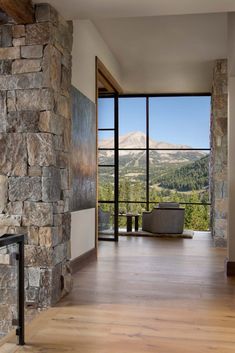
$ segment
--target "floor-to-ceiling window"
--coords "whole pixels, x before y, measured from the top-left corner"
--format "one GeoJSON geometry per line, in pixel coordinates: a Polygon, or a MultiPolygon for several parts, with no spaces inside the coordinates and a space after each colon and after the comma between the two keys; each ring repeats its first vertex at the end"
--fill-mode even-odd
{"type": "MultiPolygon", "coordinates": [[[[161,201],[177,201],[186,207],[185,228],[199,230],[209,229],[210,225],[209,166],[210,144],[209,134],[210,128],[210,95],[186,96],[142,96],[124,96],[118,98],[118,142],[115,146],[114,111],[114,98],[99,98],[99,200],[103,210],[109,210],[113,216],[114,193],[115,185],[114,179],[115,173],[114,153],[118,148],[118,168],[119,172],[118,199],[119,215],[129,212],[141,214],[145,210],[149,210],[161,201]]],[[[119,227],[124,229],[126,218],[119,216],[119,227]]]]}

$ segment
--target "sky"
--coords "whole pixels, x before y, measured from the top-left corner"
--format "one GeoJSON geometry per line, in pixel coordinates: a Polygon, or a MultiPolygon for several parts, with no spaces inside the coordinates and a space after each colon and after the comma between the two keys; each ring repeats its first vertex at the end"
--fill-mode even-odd
{"type": "MultiPolygon", "coordinates": [[[[187,145],[194,148],[209,148],[210,120],[210,97],[159,97],[149,98],[149,122],[150,138],[157,141],[162,141],[170,143],[187,145]]],[[[146,133],[146,102],[145,98],[119,98],[119,134],[124,135],[133,131],[141,131],[146,133]]],[[[113,99],[99,99],[98,116],[99,128],[112,128],[114,124],[114,104],[113,99]]],[[[101,139],[111,137],[112,133],[103,132],[99,134],[101,139]]]]}

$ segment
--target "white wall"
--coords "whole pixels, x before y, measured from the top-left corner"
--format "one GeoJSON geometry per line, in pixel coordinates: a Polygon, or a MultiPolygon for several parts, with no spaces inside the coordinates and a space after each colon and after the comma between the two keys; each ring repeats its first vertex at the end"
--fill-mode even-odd
{"type": "MultiPolygon", "coordinates": [[[[72,55],[72,84],[92,101],[95,103],[96,95],[96,83],[95,58],[97,55],[98,57],[121,85],[121,73],[120,66],[93,24],[88,20],[77,20],[73,22],[74,28],[74,41],[72,55]]],[[[95,209],[90,209],[72,213],[71,245],[72,251],[72,259],[73,259],[87,252],[95,247],[95,209]]]]}
{"type": "Polygon", "coordinates": [[[72,259],[73,259],[87,252],[95,247],[95,209],[90,209],[88,210],[84,210],[72,213],[72,220],[71,243],[71,255],[72,259]]]}
{"type": "Polygon", "coordinates": [[[73,57],[72,80],[72,84],[91,100],[95,102],[96,93],[95,90],[95,56],[98,56],[103,63],[112,74],[115,79],[121,84],[121,70],[119,64],[92,22],[88,20],[77,20],[73,21],[74,29],[74,44],[72,53],[73,57]]]}

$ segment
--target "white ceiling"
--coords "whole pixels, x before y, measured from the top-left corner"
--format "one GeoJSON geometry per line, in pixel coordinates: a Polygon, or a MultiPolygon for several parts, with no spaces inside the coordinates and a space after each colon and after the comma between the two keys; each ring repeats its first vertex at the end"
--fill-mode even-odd
{"type": "MultiPolygon", "coordinates": [[[[122,85],[125,91],[134,93],[139,92],[169,93],[206,92],[211,90],[213,64],[214,60],[227,57],[227,11],[235,11],[235,0],[95,0],[45,0],[58,9],[61,14],[68,19],[91,19],[120,64],[123,75],[122,85]]],[[[36,4],[42,0],[34,0],[36,4]]]]}
{"type": "MultiPolygon", "coordinates": [[[[80,18],[84,19],[101,18],[137,17],[148,16],[170,15],[185,14],[190,14],[211,13],[235,11],[235,0],[45,0],[55,7],[68,19],[76,19],[80,18]]],[[[35,0],[34,3],[41,3],[43,0],[35,0]]]]}
{"type": "Polygon", "coordinates": [[[208,92],[211,88],[211,84],[213,61],[227,56],[227,14],[204,14],[206,15],[168,16],[152,17],[125,19],[106,19],[94,20],[95,25],[121,65],[123,72],[123,85],[125,90],[129,92],[153,92],[157,93],[174,92],[208,92]]]}

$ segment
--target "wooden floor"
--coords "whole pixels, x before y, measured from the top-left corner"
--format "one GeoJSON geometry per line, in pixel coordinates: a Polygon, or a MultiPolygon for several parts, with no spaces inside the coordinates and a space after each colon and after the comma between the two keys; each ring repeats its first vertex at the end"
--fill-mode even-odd
{"type": "Polygon", "coordinates": [[[193,239],[155,239],[151,238],[121,237],[119,244],[100,242],[99,260],[80,271],[74,278],[74,288],[72,293],[68,296],[55,308],[49,310],[38,317],[29,327],[27,339],[28,346],[17,350],[21,352],[49,353],[51,352],[84,353],[198,353],[214,352],[223,353],[235,353],[235,280],[225,278],[223,267],[226,250],[213,248],[208,237],[198,235],[193,239]]]}

